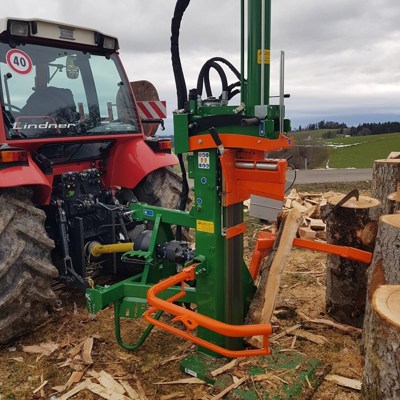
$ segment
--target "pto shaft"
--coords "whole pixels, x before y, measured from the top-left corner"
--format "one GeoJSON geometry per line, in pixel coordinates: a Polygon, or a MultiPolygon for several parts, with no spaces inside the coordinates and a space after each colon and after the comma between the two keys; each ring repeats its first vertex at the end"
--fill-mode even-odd
{"type": "Polygon", "coordinates": [[[89,251],[90,254],[95,257],[98,257],[104,254],[121,253],[123,253],[128,252],[133,250],[134,243],[133,242],[127,243],[120,243],[103,245],[97,242],[91,242],[88,247],[89,251]]]}

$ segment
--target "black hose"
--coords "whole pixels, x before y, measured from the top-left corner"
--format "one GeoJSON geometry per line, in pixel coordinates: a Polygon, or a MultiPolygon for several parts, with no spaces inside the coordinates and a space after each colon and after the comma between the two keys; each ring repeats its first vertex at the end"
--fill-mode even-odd
{"type": "MultiPolygon", "coordinates": [[[[178,109],[183,109],[187,100],[187,91],[185,79],[181,63],[179,49],[179,37],[181,21],[184,13],[190,2],[190,0],[177,0],[171,24],[171,58],[177,93],[177,103],[178,109]]],[[[182,191],[178,208],[180,210],[185,210],[189,193],[189,188],[186,171],[182,154],[178,154],[178,159],[182,174],[182,191]]],[[[176,234],[176,239],[181,241],[182,235],[182,227],[177,225],[176,234]]]]}
{"type": "Polygon", "coordinates": [[[212,96],[209,75],[211,67],[212,68],[216,69],[220,76],[223,89],[222,90],[228,92],[228,100],[232,98],[232,97],[240,92],[236,90],[232,92],[232,87],[241,86],[239,81],[239,85],[236,83],[228,86],[225,72],[222,69],[217,62],[223,63],[229,67],[229,68],[241,82],[241,74],[229,61],[224,58],[220,57],[213,57],[206,62],[201,69],[199,75],[197,83],[197,91],[200,96],[202,95],[202,88],[204,83],[206,89],[206,93],[208,97],[212,96]]]}
{"type": "Polygon", "coordinates": [[[197,93],[202,96],[203,82],[206,90],[207,97],[211,97],[212,93],[209,76],[211,68],[214,68],[217,72],[219,74],[222,86],[222,91],[228,92],[228,84],[226,75],[223,69],[220,65],[215,62],[206,62],[203,66],[199,74],[197,85],[197,93]]]}
{"type": "Polygon", "coordinates": [[[190,0],[177,0],[174,13],[171,24],[171,57],[176,86],[177,93],[178,109],[183,109],[187,100],[187,91],[186,84],[182,67],[180,58],[179,49],[179,36],[180,28],[182,17],[184,13],[190,2],[190,0]]]}

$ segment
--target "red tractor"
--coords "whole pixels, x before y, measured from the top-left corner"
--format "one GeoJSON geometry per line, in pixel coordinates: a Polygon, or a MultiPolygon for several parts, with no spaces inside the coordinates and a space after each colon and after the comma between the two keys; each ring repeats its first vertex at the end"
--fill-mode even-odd
{"type": "MultiPolygon", "coordinates": [[[[175,209],[179,201],[182,182],[170,167],[178,162],[170,152],[171,144],[167,140],[145,135],[142,123],[160,122],[151,118],[141,119],[132,89],[142,85],[130,85],[119,58],[117,39],[94,30],[41,20],[4,19],[0,23],[0,202],[0,344],[26,332],[46,318],[49,305],[57,299],[51,287],[54,279],[83,288],[87,286],[86,278],[92,265],[85,250],[89,243],[97,242],[106,244],[130,242],[145,227],[132,223],[127,205],[138,200],[175,209]]],[[[116,273],[136,266],[127,264],[114,254],[102,257],[95,263],[116,273]]]]}

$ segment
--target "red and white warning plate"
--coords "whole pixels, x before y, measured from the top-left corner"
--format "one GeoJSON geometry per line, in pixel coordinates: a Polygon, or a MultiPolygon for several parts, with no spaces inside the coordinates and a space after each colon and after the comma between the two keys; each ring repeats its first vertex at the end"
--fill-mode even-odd
{"type": "Polygon", "coordinates": [[[166,101],[138,101],[137,103],[139,114],[142,119],[163,119],[167,118],[166,101]]]}

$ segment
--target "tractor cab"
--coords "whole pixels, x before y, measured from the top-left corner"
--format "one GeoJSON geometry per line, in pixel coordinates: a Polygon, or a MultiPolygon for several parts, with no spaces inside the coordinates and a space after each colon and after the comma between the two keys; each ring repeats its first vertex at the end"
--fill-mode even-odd
{"type": "Polygon", "coordinates": [[[0,22],[0,64],[1,78],[0,91],[3,123],[0,127],[0,133],[6,141],[19,141],[25,139],[40,139],[52,137],[62,139],[66,137],[107,135],[141,133],[141,128],[129,82],[123,71],[117,52],[118,42],[116,38],[83,28],[63,25],[43,20],[27,20],[7,19],[0,22]]]}

